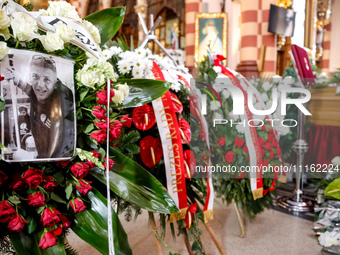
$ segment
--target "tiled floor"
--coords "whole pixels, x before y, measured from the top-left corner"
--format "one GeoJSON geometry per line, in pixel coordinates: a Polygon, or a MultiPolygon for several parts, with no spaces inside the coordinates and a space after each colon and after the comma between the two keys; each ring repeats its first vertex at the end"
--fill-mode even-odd
{"type": "MultiPolygon", "coordinates": [[[[313,222],[309,220],[304,219],[275,210],[267,210],[263,213],[257,216],[252,222],[246,221],[246,237],[241,239],[237,218],[232,206],[227,207],[221,207],[215,204],[214,213],[214,219],[210,223],[222,245],[228,255],[294,255],[319,255],[322,247],[318,245],[317,240],[313,232],[313,222]]],[[[147,228],[148,220],[148,215],[146,211],[134,222],[127,222],[121,220],[128,235],[130,244],[134,254],[139,255],[157,255],[151,230],[147,228]]],[[[72,234],[68,238],[71,245],[78,251],[80,255],[94,255],[101,254],[72,234]]],[[[177,242],[174,244],[169,228],[166,235],[166,241],[173,250],[181,254],[188,254],[182,236],[177,237],[177,242]]],[[[217,249],[208,234],[203,225],[201,225],[203,232],[202,237],[202,241],[207,255],[212,255],[219,254],[217,249]]],[[[170,254],[163,245],[163,254],[170,254]]]]}

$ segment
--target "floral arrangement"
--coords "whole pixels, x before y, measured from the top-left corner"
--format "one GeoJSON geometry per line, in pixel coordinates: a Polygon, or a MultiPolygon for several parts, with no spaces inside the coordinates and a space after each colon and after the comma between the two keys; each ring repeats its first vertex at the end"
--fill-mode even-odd
{"type": "MultiPolygon", "coordinates": [[[[166,82],[143,79],[122,79],[115,62],[111,64],[102,59],[97,59],[83,49],[73,43],[75,32],[72,28],[61,23],[55,24],[55,31],[42,31],[34,17],[19,5],[7,2],[16,8],[14,12],[6,12],[6,8],[1,10],[0,56],[4,57],[12,48],[23,49],[50,54],[74,60],[75,64],[75,89],[77,132],[76,154],[71,160],[59,162],[9,164],[4,161],[0,161],[0,220],[2,241],[9,238],[17,254],[61,254],[70,253],[65,237],[67,228],[71,228],[78,236],[104,254],[108,254],[107,216],[107,203],[104,194],[106,179],[103,171],[110,171],[110,186],[116,200],[123,199],[129,203],[153,212],[176,213],[178,209],[161,183],[131,158],[140,152],[136,143],[141,135],[129,128],[133,119],[125,114],[127,107],[142,106],[163,95],[171,86],[166,82]],[[105,151],[109,140],[110,154],[105,151]],[[108,101],[112,102],[109,110],[106,106],[108,101]],[[107,79],[111,81],[110,88],[107,88],[107,79]],[[109,89],[110,97],[106,97],[109,89]],[[109,128],[109,137],[106,136],[109,128]],[[127,152],[125,156],[122,152],[127,152]]],[[[103,44],[118,31],[124,16],[124,8],[109,8],[90,15],[83,20],[79,18],[74,8],[64,1],[52,2],[46,11],[41,11],[41,15],[65,17],[71,17],[85,26],[96,43],[103,44]]],[[[117,215],[113,210],[112,215],[115,253],[131,254],[126,234],[119,221],[117,215]]],[[[4,102],[2,98],[0,109],[4,110],[4,102]]],[[[1,150],[6,150],[6,146],[1,146],[1,150]]]]}

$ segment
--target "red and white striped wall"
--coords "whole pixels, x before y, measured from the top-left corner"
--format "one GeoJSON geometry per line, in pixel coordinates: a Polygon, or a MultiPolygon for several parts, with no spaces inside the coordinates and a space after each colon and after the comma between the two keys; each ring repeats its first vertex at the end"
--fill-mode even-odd
{"type": "Polygon", "coordinates": [[[322,46],[323,48],[323,55],[321,60],[321,64],[320,66],[323,73],[324,71],[327,75],[329,73],[330,61],[330,57],[331,39],[331,30],[332,26],[331,23],[324,27],[324,34],[322,46]]]}

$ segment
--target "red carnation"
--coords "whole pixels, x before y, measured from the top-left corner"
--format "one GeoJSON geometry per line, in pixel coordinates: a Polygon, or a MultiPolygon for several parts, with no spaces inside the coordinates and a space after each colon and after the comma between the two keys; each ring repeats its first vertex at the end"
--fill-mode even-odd
{"type": "Polygon", "coordinates": [[[234,143],[234,145],[240,148],[242,147],[244,143],[244,139],[237,137],[236,136],[234,143]]]}
{"type": "Polygon", "coordinates": [[[77,177],[75,178],[82,179],[90,172],[90,168],[88,164],[83,162],[79,162],[74,164],[73,165],[71,168],[72,173],[77,177]]]}
{"type": "Polygon", "coordinates": [[[7,175],[2,171],[0,169],[0,185],[8,179],[7,175]]]}
{"type": "Polygon", "coordinates": [[[274,157],[274,152],[272,150],[270,153],[269,159],[270,158],[271,161],[274,157]]]}
{"type": "Polygon", "coordinates": [[[260,147],[263,147],[264,145],[264,141],[262,137],[259,137],[258,139],[260,147]]]}
{"type": "Polygon", "coordinates": [[[76,187],[81,194],[86,195],[92,190],[92,186],[90,184],[93,182],[84,180],[81,179],[81,181],[80,179],[76,185],[76,187]]]}
{"type": "Polygon", "coordinates": [[[45,198],[43,194],[39,191],[34,193],[33,193],[29,195],[28,195],[27,199],[28,201],[28,205],[35,207],[40,207],[44,205],[45,203],[45,198]]]}
{"type": "Polygon", "coordinates": [[[56,164],[58,166],[67,166],[70,162],[70,160],[65,160],[63,161],[57,161],[56,164]]]}
{"type": "Polygon", "coordinates": [[[106,119],[105,112],[106,114],[106,110],[103,108],[101,107],[103,106],[94,106],[93,108],[94,110],[92,112],[93,115],[100,120],[106,119]]]}
{"type": "Polygon", "coordinates": [[[12,178],[12,182],[10,183],[9,187],[16,191],[19,191],[23,189],[28,187],[28,185],[22,178],[20,173],[16,173],[12,178]]]}
{"type": "MultiPolygon", "coordinates": [[[[97,103],[104,105],[107,105],[108,102],[107,97],[107,90],[102,90],[104,91],[97,92],[96,97],[98,98],[97,103]]],[[[115,94],[114,90],[110,88],[110,103],[112,102],[112,98],[115,94]]]]}
{"type": "Polygon", "coordinates": [[[16,212],[12,205],[10,204],[5,200],[1,202],[0,203],[0,222],[3,223],[7,222],[9,220],[15,215],[16,215],[16,212]]]}
{"type": "Polygon", "coordinates": [[[186,120],[180,117],[178,119],[178,123],[182,139],[182,144],[190,143],[191,139],[191,133],[190,126],[186,120]]]}
{"type": "Polygon", "coordinates": [[[29,223],[24,219],[23,218],[21,215],[17,214],[8,222],[8,229],[13,232],[21,232],[25,226],[25,225],[29,223]]]}
{"type": "Polygon", "coordinates": [[[112,123],[110,123],[110,130],[109,134],[110,138],[110,141],[112,141],[119,138],[121,131],[123,125],[122,124],[120,121],[115,121],[112,123]]]}
{"type": "Polygon", "coordinates": [[[156,165],[162,157],[163,156],[163,152],[161,143],[159,138],[155,138],[151,136],[145,136],[140,142],[140,154],[142,162],[148,167],[150,168],[156,165]]]}
{"type": "Polygon", "coordinates": [[[70,205],[76,214],[77,213],[83,211],[83,210],[87,208],[86,207],[83,202],[81,198],[75,198],[70,201],[70,205]]]}
{"type": "Polygon", "coordinates": [[[281,154],[281,150],[279,146],[276,147],[276,152],[279,157],[281,154]]]}
{"type": "Polygon", "coordinates": [[[243,148],[243,150],[245,153],[249,153],[249,151],[247,146],[246,144],[243,148]]]}
{"type": "Polygon", "coordinates": [[[61,214],[59,215],[60,217],[60,219],[62,223],[62,228],[65,229],[70,227],[71,223],[67,218],[65,215],[61,214]]]}
{"type": "Polygon", "coordinates": [[[176,95],[171,92],[169,92],[170,96],[174,109],[174,111],[180,114],[181,114],[183,110],[183,106],[182,104],[176,95]]]}
{"type": "MultiPolygon", "coordinates": [[[[114,164],[114,161],[113,160],[109,158],[109,170],[110,172],[114,164]]],[[[104,160],[105,160],[103,164],[105,168],[106,171],[107,166],[107,162],[106,164],[107,160],[106,162],[107,158],[105,156],[104,160]]]]}
{"type": "Polygon", "coordinates": [[[128,114],[127,115],[123,115],[120,120],[121,120],[122,125],[125,127],[126,127],[130,128],[132,123],[132,118],[130,118],[128,114]]]}
{"type": "Polygon", "coordinates": [[[28,184],[30,188],[35,189],[43,182],[42,174],[43,176],[43,171],[42,171],[38,169],[28,169],[24,174],[22,177],[28,184]]]}
{"type": "Polygon", "coordinates": [[[234,152],[233,151],[229,151],[225,154],[225,158],[229,164],[230,163],[233,162],[234,158],[234,152]]]}
{"type": "Polygon", "coordinates": [[[53,246],[57,244],[57,240],[55,235],[52,231],[48,231],[48,232],[42,234],[39,241],[39,247],[43,249],[45,249],[53,246]]]}
{"type": "Polygon", "coordinates": [[[91,133],[90,136],[91,137],[99,143],[101,144],[106,140],[107,136],[106,130],[104,130],[100,129],[102,130],[97,130],[91,133]]]}
{"type": "Polygon", "coordinates": [[[185,172],[185,176],[186,178],[190,178],[194,175],[196,166],[196,161],[195,156],[193,152],[189,150],[185,150],[183,154],[185,167],[186,171],[185,172]]]}
{"type": "Polygon", "coordinates": [[[41,216],[41,221],[43,225],[44,228],[47,228],[55,226],[56,224],[60,222],[60,216],[59,218],[60,213],[57,209],[47,208],[45,209],[44,209],[43,213],[41,216]]]}
{"type": "Polygon", "coordinates": [[[265,149],[270,150],[271,150],[272,146],[270,142],[266,142],[265,145],[265,149]]]}
{"type": "Polygon", "coordinates": [[[223,146],[224,146],[226,142],[226,138],[225,137],[221,137],[218,142],[218,145],[223,146]]]}
{"type": "Polygon", "coordinates": [[[54,190],[55,187],[57,187],[56,183],[55,185],[55,180],[50,176],[45,176],[45,181],[43,187],[46,191],[50,192],[54,190]]]}
{"type": "Polygon", "coordinates": [[[135,107],[132,114],[132,120],[137,129],[142,130],[147,130],[151,128],[156,122],[156,119],[153,107],[150,106],[146,104],[144,105],[139,107],[135,107]]]}

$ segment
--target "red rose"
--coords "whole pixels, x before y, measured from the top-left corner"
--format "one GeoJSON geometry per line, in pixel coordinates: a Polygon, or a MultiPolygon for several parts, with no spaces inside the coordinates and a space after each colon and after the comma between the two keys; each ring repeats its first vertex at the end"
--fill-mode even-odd
{"type": "Polygon", "coordinates": [[[17,214],[8,222],[8,229],[13,232],[21,232],[25,226],[25,224],[29,224],[28,223],[21,215],[17,214]]]}
{"type": "Polygon", "coordinates": [[[226,161],[230,163],[233,162],[234,158],[234,152],[230,151],[228,151],[225,155],[225,159],[228,160],[226,161]]]}
{"type": "Polygon", "coordinates": [[[264,145],[264,141],[262,137],[258,137],[260,138],[258,139],[260,147],[263,147],[264,145]]]}
{"type": "Polygon", "coordinates": [[[7,175],[2,171],[0,169],[0,185],[8,179],[7,175]]]}
{"type": "Polygon", "coordinates": [[[268,166],[269,163],[267,159],[265,159],[264,161],[263,159],[262,165],[264,166],[268,166]]]}
{"type": "Polygon", "coordinates": [[[237,137],[236,136],[234,143],[234,145],[240,148],[242,147],[244,143],[244,139],[237,137]]]}
{"type": "Polygon", "coordinates": [[[70,205],[73,209],[75,213],[77,213],[82,211],[87,208],[86,207],[83,202],[81,198],[75,198],[70,201],[70,205]]]}
{"type": "Polygon", "coordinates": [[[142,130],[144,131],[149,129],[156,123],[156,119],[154,111],[152,107],[146,104],[144,105],[139,107],[135,107],[132,113],[132,120],[137,129],[142,130]]]}
{"type": "Polygon", "coordinates": [[[182,138],[182,144],[190,143],[191,139],[191,132],[189,123],[184,119],[180,117],[179,116],[178,121],[179,128],[182,138]]]}
{"type": "Polygon", "coordinates": [[[249,153],[249,151],[247,146],[246,144],[243,148],[243,150],[245,153],[249,153]]]}
{"type": "Polygon", "coordinates": [[[123,115],[120,120],[121,120],[122,125],[125,127],[126,127],[130,128],[132,123],[132,118],[130,118],[128,114],[127,115],[123,115]]]}
{"type": "Polygon", "coordinates": [[[101,156],[98,151],[94,150],[91,151],[94,157],[98,158],[102,157],[101,156]]]}
{"type": "Polygon", "coordinates": [[[30,205],[34,207],[40,207],[44,205],[45,203],[45,198],[43,194],[39,191],[38,192],[30,194],[30,196],[29,194],[27,198],[28,202],[28,205],[30,205]]]}
{"type": "Polygon", "coordinates": [[[43,225],[44,228],[47,228],[52,227],[58,223],[60,222],[60,216],[59,218],[60,213],[58,210],[50,208],[45,208],[41,217],[41,221],[43,225]]]}
{"type": "MultiPolygon", "coordinates": [[[[114,161],[113,160],[109,158],[109,170],[110,172],[114,164],[114,161]]],[[[107,164],[106,161],[107,163],[107,159],[105,156],[104,160],[105,160],[103,164],[105,168],[106,171],[107,164]]]]}
{"type": "Polygon", "coordinates": [[[9,220],[15,215],[16,215],[16,212],[12,205],[10,204],[5,200],[1,202],[0,203],[0,222],[3,223],[7,222],[9,220]]]}
{"type": "Polygon", "coordinates": [[[55,187],[57,187],[57,185],[55,183],[54,179],[50,176],[45,176],[45,181],[43,187],[46,191],[50,192],[53,191],[55,187]]]}
{"type": "Polygon", "coordinates": [[[123,125],[122,124],[120,121],[114,121],[114,122],[110,124],[110,131],[109,133],[111,143],[114,140],[119,138],[121,131],[123,125]]]}
{"type": "Polygon", "coordinates": [[[104,130],[100,129],[102,130],[97,130],[91,133],[90,136],[91,137],[99,143],[101,144],[102,143],[106,140],[107,136],[106,130],[104,130]]]}
{"type": "Polygon", "coordinates": [[[261,149],[261,154],[263,158],[265,155],[265,150],[263,149],[261,149]]]}
{"type": "Polygon", "coordinates": [[[77,184],[76,183],[76,187],[81,194],[86,195],[92,190],[92,186],[90,184],[93,182],[83,180],[79,180],[77,184]]]}
{"type": "Polygon", "coordinates": [[[218,145],[223,146],[224,146],[226,142],[226,138],[225,137],[221,137],[218,142],[218,145]]]}
{"type": "Polygon", "coordinates": [[[270,158],[271,161],[274,157],[274,152],[272,150],[270,153],[269,159],[270,158]]]}
{"type": "Polygon", "coordinates": [[[274,180],[277,180],[279,174],[280,168],[278,165],[275,165],[273,168],[274,176],[274,180]]]}
{"type": "Polygon", "coordinates": [[[281,154],[281,150],[279,146],[276,147],[276,152],[279,157],[281,154]]]}
{"type": "Polygon", "coordinates": [[[180,114],[181,114],[183,110],[183,106],[182,104],[176,95],[171,92],[169,92],[170,97],[173,105],[174,111],[180,114]]]}
{"type": "Polygon", "coordinates": [[[105,130],[106,132],[107,126],[107,120],[103,120],[99,121],[95,121],[95,125],[102,130],[105,130]]]}
{"type": "Polygon", "coordinates": [[[268,142],[271,142],[273,140],[273,136],[271,134],[267,134],[268,142]]]}
{"type": "Polygon", "coordinates": [[[57,240],[55,235],[52,231],[48,231],[48,232],[42,234],[42,236],[40,238],[39,245],[38,245],[41,249],[45,249],[53,246],[57,244],[57,240]]]}
{"type": "Polygon", "coordinates": [[[265,125],[262,125],[261,127],[264,132],[266,131],[265,125]]]}
{"type": "Polygon", "coordinates": [[[43,182],[42,174],[43,176],[43,171],[42,171],[38,169],[28,169],[24,174],[22,177],[28,184],[30,188],[35,189],[43,182]]]}
{"type": "Polygon", "coordinates": [[[266,142],[265,145],[265,149],[270,150],[271,150],[272,146],[270,142],[266,142]]]}
{"type": "Polygon", "coordinates": [[[60,217],[60,221],[61,219],[63,229],[69,228],[71,224],[71,223],[67,218],[65,215],[61,214],[59,215],[60,217]]]}
{"type": "Polygon", "coordinates": [[[94,110],[92,112],[93,115],[100,120],[105,119],[106,119],[106,115],[105,117],[106,110],[103,108],[101,107],[103,106],[94,106],[93,108],[94,110]]]}
{"type": "MultiPolygon", "coordinates": [[[[97,92],[96,97],[98,98],[97,103],[104,105],[107,105],[108,102],[107,97],[107,90],[102,90],[104,91],[97,92]]],[[[112,102],[112,98],[115,94],[113,89],[110,88],[110,103],[112,102]]]]}
{"type": "Polygon", "coordinates": [[[75,178],[82,179],[90,172],[90,168],[88,164],[83,162],[79,162],[74,164],[73,165],[71,168],[72,173],[77,177],[75,178]]]}
{"type": "Polygon", "coordinates": [[[273,147],[277,147],[278,146],[278,142],[276,138],[272,139],[272,145],[273,147]]]}
{"type": "Polygon", "coordinates": [[[15,191],[19,191],[23,189],[28,187],[28,184],[22,179],[21,174],[22,173],[17,173],[12,177],[12,181],[9,186],[11,188],[15,191]]]}
{"type": "Polygon", "coordinates": [[[58,166],[67,166],[70,162],[70,160],[65,160],[63,161],[57,161],[56,164],[58,166]]]}

